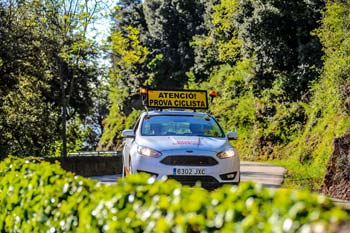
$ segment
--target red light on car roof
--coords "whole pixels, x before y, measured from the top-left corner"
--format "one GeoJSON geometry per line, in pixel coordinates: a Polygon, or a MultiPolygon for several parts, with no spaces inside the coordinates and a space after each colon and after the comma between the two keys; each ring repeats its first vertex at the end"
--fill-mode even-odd
{"type": "Polygon", "coordinates": [[[210,91],[209,95],[212,97],[217,97],[217,92],[215,91],[210,91]]]}

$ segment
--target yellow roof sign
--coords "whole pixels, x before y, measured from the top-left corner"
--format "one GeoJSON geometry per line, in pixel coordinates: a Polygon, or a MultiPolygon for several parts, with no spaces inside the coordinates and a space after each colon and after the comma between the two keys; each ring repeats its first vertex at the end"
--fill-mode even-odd
{"type": "Polygon", "coordinates": [[[148,107],[161,108],[177,108],[200,109],[208,109],[207,93],[206,91],[198,90],[183,90],[179,91],[173,90],[148,90],[147,105],[148,107]]]}

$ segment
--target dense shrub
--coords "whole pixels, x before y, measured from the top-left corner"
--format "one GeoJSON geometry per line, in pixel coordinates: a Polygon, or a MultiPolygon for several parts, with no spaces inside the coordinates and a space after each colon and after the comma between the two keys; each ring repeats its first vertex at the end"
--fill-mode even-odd
{"type": "Polygon", "coordinates": [[[75,176],[64,171],[58,166],[32,159],[20,159],[8,158],[0,164],[0,232],[154,232],[288,232],[335,231],[341,222],[349,221],[346,212],[334,206],[328,198],[319,195],[304,191],[277,190],[273,191],[251,183],[243,183],[238,186],[226,186],[211,192],[198,187],[181,186],[178,182],[171,180],[158,181],[144,174],[133,175],[119,181],[116,185],[102,186],[91,180],[75,176]]]}
{"type": "Polygon", "coordinates": [[[0,163],[0,226],[1,232],[30,232],[47,231],[53,227],[61,231],[74,230],[78,224],[78,205],[82,206],[89,201],[89,196],[97,187],[94,181],[79,177],[65,171],[57,164],[53,165],[36,159],[28,159],[24,160],[20,159],[9,158],[0,163]]]}

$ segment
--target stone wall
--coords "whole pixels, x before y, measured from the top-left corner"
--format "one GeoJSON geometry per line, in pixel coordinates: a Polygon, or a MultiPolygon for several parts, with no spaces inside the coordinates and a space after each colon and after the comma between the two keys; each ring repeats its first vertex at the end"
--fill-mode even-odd
{"type": "Polygon", "coordinates": [[[56,162],[56,161],[60,163],[61,167],[66,170],[74,173],[77,175],[86,176],[84,177],[91,176],[107,175],[120,174],[122,171],[122,155],[116,156],[75,156],[69,157],[47,158],[44,159],[52,163],[56,162]]]}
{"type": "Polygon", "coordinates": [[[333,140],[333,151],[329,161],[326,174],[324,178],[322,189],[322,193],[331,197],[350,201],[350,135],[349,133],[333,140]]]}

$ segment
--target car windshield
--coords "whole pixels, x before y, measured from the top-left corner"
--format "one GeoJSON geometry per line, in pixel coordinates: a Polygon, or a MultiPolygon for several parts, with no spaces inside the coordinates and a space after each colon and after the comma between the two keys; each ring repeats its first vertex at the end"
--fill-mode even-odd
{"type": "Polygon", "coordinates": [[[141,128],[141,135],[146,136],[192,136],[215,137],[224,137],[224,134],[221,128],[213,118],[208,116],[204,116],[190,115],[186,116],[182,115],[162,115],[158,116],[151,116],[147,118],[144,118],[141,128]]]}

